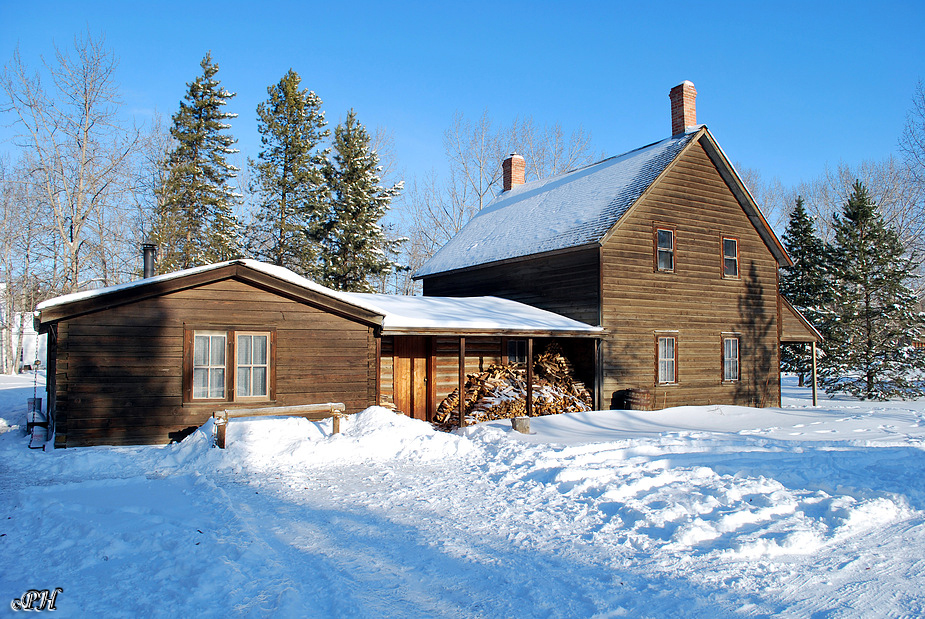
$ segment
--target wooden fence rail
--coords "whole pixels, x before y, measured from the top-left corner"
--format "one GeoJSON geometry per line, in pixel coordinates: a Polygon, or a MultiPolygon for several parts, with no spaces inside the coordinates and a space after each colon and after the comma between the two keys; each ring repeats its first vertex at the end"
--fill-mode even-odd
{"type": "Polygon", "coordinates": [[[303,417],[312,421],[319,421],[333,416],[333,426],[332,433],[340,433],[340,421],[345,413],[345,405],[341,403],[325,403],[277,407],[268,407],[245,409],[227,409],[213,413],[216,428],[215,445],[220,448],[225,449],[226,427],[230,418],[269,416],[294,416],[303,417]]]}

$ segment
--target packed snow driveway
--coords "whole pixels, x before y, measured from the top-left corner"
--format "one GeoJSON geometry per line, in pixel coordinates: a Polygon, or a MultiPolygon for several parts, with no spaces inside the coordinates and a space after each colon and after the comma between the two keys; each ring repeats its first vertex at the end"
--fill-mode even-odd
{"type": "MultiPolygon", "coordinates": [[[[233,420],[229,425],[227,450],[212,449],[209,425],[179,444],[164,447],[90,448],[51,452],[29,451],[18,428],[0,435],[0,483],[6,487],[0,542],[6,560],[0,566],[0,590],[10,601],[29,589],[63,588],[56,601],[59,616],[227,616],[563,617],[664,616],[916,616],[925,613],[925,418],[921,402],[873,404],[828,400],[815,410],[806,405],[803,391],[790,387],[784,409],[689,407],[650,413],[607,411],[531,419],[532,435],[520,435],[499,421],[449,435],[379,408],[349,418],[342,434],[330,436],[330,424],[294,419],[233,420]]],[[[21,424],[15,385],[0,394],[2,428],[21,424]]]]}

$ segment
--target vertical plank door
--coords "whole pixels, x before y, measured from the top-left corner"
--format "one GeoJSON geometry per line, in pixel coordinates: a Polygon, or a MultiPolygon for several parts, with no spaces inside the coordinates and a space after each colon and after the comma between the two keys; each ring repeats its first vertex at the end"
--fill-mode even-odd
{"type": "Polygon", "coordinates": [[[427,341],[426,336],[395,336],[393,357],[394,363],[393,383],[395,404],[398,409],[413,418],[427,420],[427,341]]]}

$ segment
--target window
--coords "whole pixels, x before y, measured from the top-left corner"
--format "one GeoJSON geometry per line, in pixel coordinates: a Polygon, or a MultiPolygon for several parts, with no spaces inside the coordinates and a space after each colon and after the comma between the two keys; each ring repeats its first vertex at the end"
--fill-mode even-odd
{"type": "Polygon", "coordinates": [[[677,365],[676,361],[677,357],[676,337],[667,337],[661,336],[657,338],[658,378],[658,384],[672,384],[677,382],[677,365]]]}
{"type": "Polygon", "coordinates": [[[739,278],[739,269],[737,243],[737,239],[724,237],[722,240],[723,262],[723,276],[726,278],[739,278]]]}
{"type": "Polygon", "coordinates": [[[192,399],[225,399],[226,337],[225,332],[208,332],[196,331],[194,337],[192,383],[192,399]]]}
{"type": "Polygon", "coordinates": [[[527,363],[527,344],[526,340],[518,340],[512,339],[508,341],[508,363],[527,363]]]}
{"type": "Polygon", "coordinates": [[[275,398],[275,378],[273,369],[275,353],[275,332],[204,329],[186,331],[184,356],[186,369],[184,373],[184,401],[211,400],[229,401],[270,400],[275,398]]]}
{"type": "Polygon", "coordinates": [[[666,272],[673,272],[675,268],[675,235],[674,230],[666,228],[656,228],[656,270],[666,272]]]}
{"type": "Polygon", "coordinates": [[[723,337],[723,381],[739,381],[739,337],[723,337]]]}
{"type": "Polygon", "coordinates": [[[269,335],[265,333],[237,333],[236,360],[237,377],[236,382],[236,398],[265,398],[268,394],[269,360],[268,356],[269,342],[269,335]]]}

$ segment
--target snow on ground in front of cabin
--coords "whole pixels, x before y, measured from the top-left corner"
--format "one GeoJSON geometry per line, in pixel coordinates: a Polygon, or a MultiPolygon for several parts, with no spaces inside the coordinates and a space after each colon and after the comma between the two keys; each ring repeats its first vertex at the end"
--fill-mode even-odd
{"type": "Polygon", "coordinates": [[[874,403],[822,398],[820,408],[809,407],[808,392],[787,379],[783,408],[761,410],[724,406],[675,408],[657,412],[602,411],[531,419],[531,435],[513,433],[506,422],[492,422],[449,435],[383,409],[371,409],[346,420],[343,434],[331,436],[331,424],[279,418],[230,421],[226,451],[211,448],[210,424],[177,445],[30,451],[22,432],[32,377],[1,377],[0,386],[0,536],[0,603],[6,604],[29,589],[63,589],[56,599],[57,616],[210,616],[423,617],[814,616],[837,617],[921,616],[925,605],[925,401],[874,403]]]}

